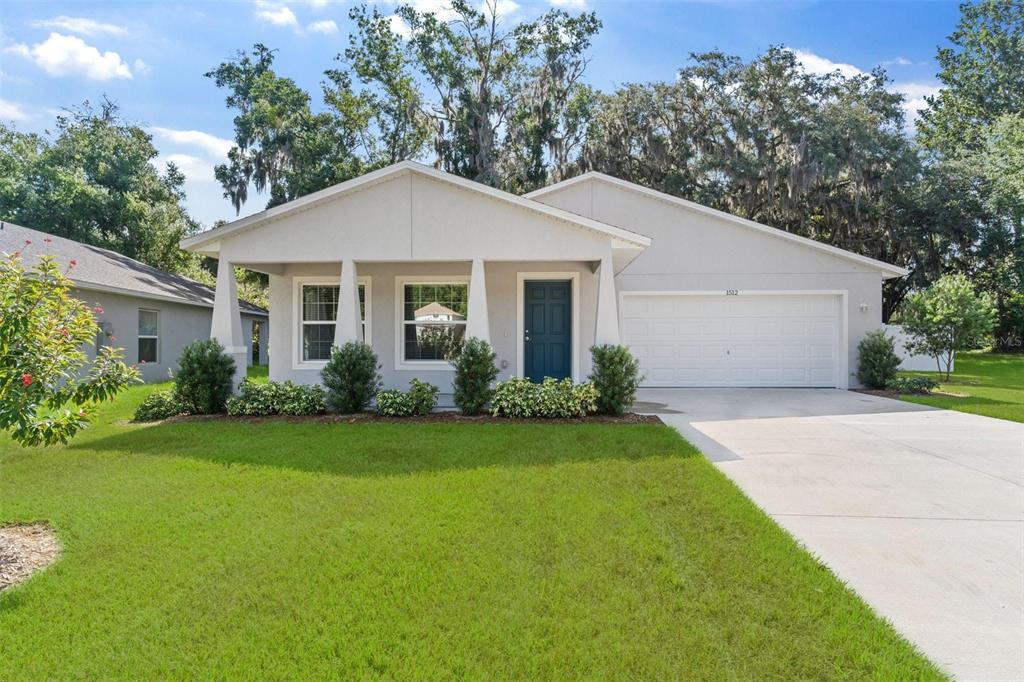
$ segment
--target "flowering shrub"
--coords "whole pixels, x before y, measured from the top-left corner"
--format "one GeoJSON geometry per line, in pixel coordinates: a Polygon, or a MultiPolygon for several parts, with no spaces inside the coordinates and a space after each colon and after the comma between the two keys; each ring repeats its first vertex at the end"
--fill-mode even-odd
{"type": "Polygon", "coordinates": [[[335,348],[330,359],[321,372],[321,377],[326,388],[328,406],[344,414],[350,414],[363,411],[367,408],[380,387],[381,381],[377,356],[369,345],[359,342],[349,342],[340,348],[335,348]]]}
{"type": "Polygon", "coordinates": [[[377,403],[377,413],[383,416],[397,417],[420,416],[428,414],[436,405],[437,399],[438,387],[414,378],[410,383],[410,388],[408,392],[392,389],[379,392],[376,397],[377,403]]]}
{"type": "Polygon", "coordinates": [[[597,409],[602,413],[619,415],[632,406],[637,389],[642,379],[639,370],[639,364],[626,346],[606,344],[592,347],[591,351],[593,363],[593,369],[589,379],[598,391],[597,409]]]}
{"type": "Polygon", "coordinates": [[[179,359],[179,369],[175,379],[174,395],[177,402],[191,414],[216,414],[225,412],[227,400],[231,395],[235,369],[235,362],[224,350],[223,346],[215,339],[196,341],[185,346],[179,359]]]}
{"type": "Polygon", "coordinates": [[[455,404],[464,414],[474,415],[482,413],[494,394],[492,384],[499,374],[495,363],[496,355],[488,342],[475,338],[469,338],[464,342],[460,351],[452,363],[455,369],[455,375],[453,383],[455,404]]]}
{"type": "Polygon", "coordinates": [[[227,402],[227,414],[235,416],[254,416],[285,415],[294,416],[323,414],[326,410],[326,393],[320,385],[304,386],[288,381],[281,383],[277,382],[255,383],[247,379],[242,382],[239,395],[231,398],[227,402]]]}
{"type": "Polygon", "coordinates": [[[913,376],[911,377],[895,377],[889,380],[885,386],[886,390],[892,391],[902,394],[921,395],[925,395],[938,388],[939,383],[935,378],[924,376],[913,376]]]}
{"type": "Polygon", "coordinates": [[[164,390],[149,394],[136,409],[133,416],[133,422],[148,422],[161,420],[186,413],[186,410],[182,408],[175,398],[172,390],[164,390]]]}
{"type": "Polygon", "coordinates": [[[597,389],[589,382],[574,384],[571,379],[558,380],[548,377],[539,386],[526,379],[515,378],[498,384],[492,402],[492,415],[515,418],[576,418],[583,417],[596,411],[598,395],[597,389]]]}
{"type": "Polygon", "coordinates": [[[41,256],[34,268],[25,269],[18,253],[0,255],[0,427],[22,445],[31,446],[65,443],[87,424],[97,404],[104,400],[110,400],[131,383],[139,381],[139,372],[123,363],[120,349],[102,348],[83,377],[82,370],[89,360],[83,348],[95,343],[99,328],[89,307],[71,296],[72,282],[49,256],[41,256]]]}

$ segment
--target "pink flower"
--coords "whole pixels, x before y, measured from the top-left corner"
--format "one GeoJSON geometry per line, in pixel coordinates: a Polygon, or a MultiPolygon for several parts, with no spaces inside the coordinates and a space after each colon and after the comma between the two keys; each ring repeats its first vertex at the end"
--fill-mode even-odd
{"type": "Polygon", "coordinates": [[[43,242],[44,241],[46,243],[52,243],[52,239],[48,238],[44,238],[43,242]]]}
{"type": "Polygon", "coordinates": [[[69,267],[73,268],[74,267],[77,265],[77,261],[74,259],[73,259],[69,261],[69,267]]]}
{"type": "Polygon", "coordinates": [[[31,385],[33,381],[32,375],[28,373],[23,373],[22,378],[23,387],[27,388],[27,387],[31,385]]]}
{"type": "Polygon", "coordinates": [[[96,305],[93,309],[95,313],[99,314],[103,314],[104,310],[101,306],[97,305],[96,305]]]}
{"type": "Polygon", "coordinates": [[[111,336],[110,339],[112,342],[116,342],[117,340],[116,336],[111,336]]]}
{"type": "Polygon", "coordinates": [[[32,243],[32,241],[30,240],[25,240],[25,245],[31,245],[32,243]]]}
{"type": "Polygon", "coordinates": [[[146,361],[144,360],[140,360],[139,364],[144,365],[146,364],[146,361]]]}

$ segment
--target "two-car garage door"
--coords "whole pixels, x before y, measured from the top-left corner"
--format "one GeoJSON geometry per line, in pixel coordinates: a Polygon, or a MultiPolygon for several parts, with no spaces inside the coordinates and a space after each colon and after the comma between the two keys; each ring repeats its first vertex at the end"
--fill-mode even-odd
{"type": "Polygon", "coordinates": [[[717,295],[676,293],[666,294],[626,293],[622,297],[623,338],[639,361],[645,377],[644,386],[657,387],[696,386],[831,387],[839,385],[839,296],[829,294],[755,294],[717,295]]]}

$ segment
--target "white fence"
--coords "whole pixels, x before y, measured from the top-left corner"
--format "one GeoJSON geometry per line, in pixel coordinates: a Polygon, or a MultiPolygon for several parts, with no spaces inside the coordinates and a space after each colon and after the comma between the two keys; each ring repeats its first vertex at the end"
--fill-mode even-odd
{"type": "Polygon", "coordinates": [[[884,329],[887,335],[893,338],[895,348],[897,355],[902,359],[901,369],[913,371],[938,371],[938,366],[935,358],[927,355],[911,355],[906,350],[905,345],[907,338],[900,325],[884,325],[884,329]]]}

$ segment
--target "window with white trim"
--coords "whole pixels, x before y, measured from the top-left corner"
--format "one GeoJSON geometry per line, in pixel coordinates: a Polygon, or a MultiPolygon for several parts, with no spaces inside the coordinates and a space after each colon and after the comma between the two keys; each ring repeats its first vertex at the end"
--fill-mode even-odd
{"type": "Polygon", "coordinates": [[[159,314],[157,310],[138,309],[138,362],[157,363],[159,358],[159,314]]]}
{"type": "MultiPolygon", "coordinates": [[[[334,341],[340,286],[336,284],[302,284],[300,292],[300,329],[301,358],[303,362],[329,361],[334,341]]],[[[367,339],[366,328],[366,291],[365,284],[360,283],[358,287],[361,317],[363,328],[363,337],[367,339]]]]}
{"type": "Polygon", "coordinates": [[[431,361],[449,361],[461,347],[465,334],[468,305],[468,282],[431,282],[403,282],[402,287],[402,359],[406,362],[431,361]]]}

